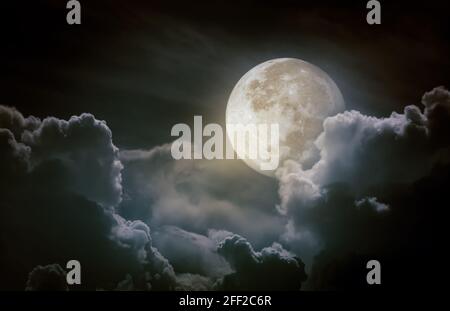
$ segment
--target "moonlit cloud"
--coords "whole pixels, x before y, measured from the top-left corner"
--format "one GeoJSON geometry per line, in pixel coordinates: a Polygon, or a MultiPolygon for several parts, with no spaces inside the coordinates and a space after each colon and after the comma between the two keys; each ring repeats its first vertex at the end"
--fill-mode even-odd
{"type": "Polygon", "coordinates": [[[3,199],[0,205],[1,226],[4,242],[0,247],[13,257],[0,259],[10,287],[37,289],[61,287],[65,261],[75,254],[87,272],[83,286],[87,289],[146,290],[271,289],[326,289],[358,285],[351,280],[343,280],[340,275],[359,261],[374,253],[389,259],[390,254],[410,252],[422,255],[428,233],[419,234],[410,219],[427,226],[423,198],[434,199],[432,190],[440,191],[448,163],[449,92],[441,86],[423,95],[424,112],[417,106],[406,106],[402,113],[393,113],[385,118],[372,117],[353,110],[325,119],[323,132],[314,144],[319,155],[312,166],[303,168],[301,163],[286,161],[278,171],[276,180],[260,176],[235,162],[221,163],[214,161],[176,161],[171,158],[169,144],[145,150],[120,150],[114,145],[111,129],[89,113],[68,119],[24,117],[16,109],[0,106],[0,193],[3,199]],[[412,237],[420,241],[412,251],[405,241],[412,237]],[[38,248],[40,252],[30,257],[27,250],[38,248]],[[23,265],[15,265],[19,257],[23,265]]]}
{"type": "MultiPolygon", "coordinates": [[[[395,239],[389,238],[389,232],[400,237],[412,230],[411,224],[400,220],[398,213],[424,213],[425,209],[417,212],[415,204],[407,208],[399,199],[406,201],[406,190],[414,186],[423,179],[433,181],[428,176],[436,174],[432,167],[446,165],[449,145],[447,126],[450,120],[448,107],[450,96],[448,91],[440,86],[425,94],[422,101],[425,108],[424,112],[417,106],[407,106],[402,113],[393,112],[388,118],[378,118],[364,115],[357,111],[348,111],[326,119],[324,123],[324,130],[317,140],[316,145],[320,152],[320,159],[309,169],[303,169],[301,164],[290,161],[277,171],[277,176],[280,184],[279,191],[281,203],[278,208],[282,214],[290,218],[283,238],[288,245],[308,258],[326,250],[320,262],[325,263],[322,259],[349,251],[367,253],[377,252],[382,256],[386,255],[385,250],[398,251],[403,247],[400,238],[395,239]],[[439,117],[432,111],[440,111],[439,117]]],[[[403,216],[412,218],[418,216],[403,216]]]]}
{"type": "Polygon", "coordinates": [[[389,210],[389,206],[383,203],[379,202],[378,202],[377,198],[373,197],[369,197],[371,198],[365,198],[355,201],[355,206],[359,208],[371,208],[377,212],[381,213],[389,210]]]}
{"type": "MultiPolygon", "coordinates": [[[[388,118],[377,118],[364,115],[357,111],[348,111],[326,119],[324,123],[324,130],[317,140],[316,145],[320,151],[320,160],[310,169],[303,170],[300,164],[288,160],[278,172],[280,184],[281,211],[287,211],[290,205],[301,206],[307,206],[326,194],[323,190],[329,185],[339,183],[345,183],[351,186],[355,195],[360,196],[370,194],[371,188],[384,183],[401,183],[414,181],[428,174],[433,166],[435,155],[441,150],[430,143],[440,133],[435,133],[432,129],[434,119],[428,119],[426,115],[430,115],[427,107],[424,115],[417,106],[407,106],[402,114],[393,112],[388,118]]],[[[436,93],[445,93],[447,97],[440,95],[441,102],[433,103],[434,107],[447,106],[448,91],[438,88],[426,94],[423,98],[428,98],[436,93]]],[[[442,120],[445,125],[446,120],[442,120]]]]}
{"type": "Polygon", "coordinates": [[[123,174],[127,198],[120,207],[120,211],[126,215],[134,215],[146,221],[153,227],[171,225],[204,235],[211,229],[232,231],[246,236],[254,243],[260,246],[275,238],[283,231],[284,223],[282,217],[273,209],[277,201],[276,183],[269,178],[263,179],[256,173],[247,168],[241,169],[237,162],[198,160],[175,160],[171,157],[169,144],[146,151],[140,150],[122,151],[119,156],[125,167],[123,174]]]}

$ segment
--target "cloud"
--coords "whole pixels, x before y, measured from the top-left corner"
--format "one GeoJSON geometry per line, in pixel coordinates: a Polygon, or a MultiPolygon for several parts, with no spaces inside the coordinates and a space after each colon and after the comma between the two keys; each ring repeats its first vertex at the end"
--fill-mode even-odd
{"type": "Polygon", "coordinates": [[[69,258],[82,262],[83,280],[81,289],[155,290],[264,289],[323,289],[359,287],[360,262],[376,256],[393,270],[409,255],[430,267],[433,239],[433,219],[443,207],[441,194],[449,181],[449,92],[440,86],[423,95],[424,113],[416,106],[406,106],[402,113],[393,113],[385,118],[367,116],[357,111],[348,111],[326,119],[323,132],[315,142],[318,157],[311,166],[304,167],[302,163],[287,160],[277,172],[277,180],[257,175],[238,161],[176,161],[171,158],[169,144],[147,150],[119,150],[113,145],[111,129],[88,113],[68,119],[25,117],[13,108],[0,106],[0,227],[2,231],[1,247],[0,270],[4,280],[0,288],[10,289],[51,287],[58,281],[46,282],[47,276],[54,281],[69,258]],[[56,263],[52,266],[36,267],[41,263],[56,263]],[[306,282],[305,262],[310,276],[306,282]]]}
{"type": "Polygon", "coordinates": [[[7,184],[16,181],[19,177],[27,172],[29,168],[29,163],[30,151],[31,151],[29,147],[19,142],[17,142],[12,132],[8,129],[0,128],[0,168],[2,173],[0,176],[0,187],[4,188],[7,185],[3,185],[3,182],[7,184]]]}
{"type": "MultiPolygon", "coordinates": [[[[230,168],[219,168],[209,162],[174,161],[170,156],[167,146],[157,147],[148,152],[138,151],[124,151],[119,160],[119,153],[112,141],[112,134],[106,123],[87,113],[65,120],[49,117],[42,120],[32,117],[25,118],[15,109],[1,106],[0,146],[2,150],[1,164],[5,169],[0,190],[4,199],[0,205],[2,234],[6,237],[0,245],[3,253],[12,254],[1,259],[2,272],[9,281],[9,288],[20,288],[31,269],[32,275],[50,272],[58,268],[34,268],[38,262],[54,262],[62,267],[70,259],[80,260],[83,273],[81,289],[102,289],[135,290],[212,289],[217,281],[232,272],[228,261],[216,251],[218,243],[234,233],[222,229],[237,229],[259,237],[261,228],[267,235],[258,240],[258,244],[277,236],[277,228],[282,229],[281,220],[271,205],[255,206],[253,200],[260,187],[252,187],[253,176],[225,174],[230,168]],[[128,220],[123,215],[149,209],[145,222],[140,219],[128,220]],[[123,203],[122,161],[127,164],[125,193],[123,203]],[[178,224],[198,231],[193,232],[167,224],[178,224]],[[158,230],[152,235],[148,224],[153,224],[158,230]],[[260,223],[258,230],[250,223],[256,220],[260,223]],[[234,189],[237,195],[228,199],[234,189]],[[157,247],[166,254],[167,259],[157,247]],[[240,179],[241,185],[235,184],[240,179]]],[[[276,196],[276,186],[270,179],[262,181],[266,186],[272,184],[272,192],[260,198],[257,203],[263,203],[270,196],[276,196]]]]}
{"type": "Polygon", "coordinates": [[[438,147],[448,145],[448,141],[450,133],[450,125],[448,121],[450,118],[450,92],[442,86],[435,88],[431,91],[424,94],[422,98],[422,103],[425,107],[424,113],[427,119],[427,123],[433,143],[438,147]]]}
{"type": "Polygon", "coordinates": [[[32,131],[25,130],[22,135],[22,141],[33,149],[31,160],[33,166],[47,161],[56,160],[62,162],[69,174],[70,189],[80,194],[103,205],[115,205],[120,202],[122,193],[121,178],[122,165],[118,157],[118,150],[112,142],[112,134],[104,121],[96,120],[92,114],[83,114],[79,116],[73,116],[67,121],[51,117],[44,119],[38,128],[32,131]]]}
{"type": "Polygon", "coordinates": [[[115,213],[113,216],[116,222],[111,231],[111,238],[123,247],[131,251],[135,254],[135,258],[139,261],[141,268],[133,274],[127,274],[125,280],[119,283],[117,287],[122,287],[126,284],[138,290],[173,290],[177,283],[175,271],[170,263],[159,251],[152,243],[152,238],[150,234],[150,229],[143,221],[127,221],[115,213]],[[133,275],[136,281],[133,281],[133,275]]]}
{"type": "Polygon", "coordinates": [[[176,290],[189,291],[201,291],[212,290],[215,284],[212,278],[196,274],[183,273],[177,275],[177,285],[176,290]]]}
{"type": "Polygon", "coordinates": [[[119,208],[120,213],[123,217],[146,220],[152,228],[170,225],[192,232],[204,235],[211,229],[226,230],[244,235],[259,246],[264,245],[277,238],[283,230],[284,220],[273,208],[277,200],[277,186],[275,181],[267,177],[262,178],[239,161],[174,160],[170,153],[170,145],[164,145],[153,148],[149,151],[139,150],[125,150],[120,152],[120,158],[125,168],[123,172],[123,183],[125,198],[119,208]]]}
{"type": "Polygon", "coordinates": [[[113,214],[114,219],[118,222],[112,227],[111,237],[116,240],[119,244],[123,246],[131,249],[135,252],[136,256],[140,261],[144,261],[146,259],[147,255],[145,248],[148,243],[151,243],[150,230],[146,224],[139,220],[135,221],[127,221],[118,215],[117,214],[113,214]]]}
{"type": "Polygon", "coordinates": [[[24,118],[16,109],[0,106],[0,165],[2,172],[0,179],[0,224],[2,229],[1,252],[9,255],[1,257],[1,273],[5,279],[0,288],[16,289],[22,288],[30,270],[34,269],[30,277],[30,287],[36,287],[34,280],[55,271],[54,267],[34,268],[38,263],[51,262],[64,266],[69,259],[78,259],[82,265],[83,275],[81,289],[113,288],[126,274],[135,275],[139,288],[169,289],[175,287],[175,275],[170,264],[152,245],[149,227],[141,221],[129,221],[117,214],[113,207],[121,201],[122,190],[121,179],[122,165],[118,157],[118,150],[112,142],[112,134],[105,122],[97,120],[89,113],[71,117],[68,121],[50,117],[40,120],[33,117],[24,118]]]}
{"type": "Polygon", "coordinates": [[[44,266],[36,266],[29,274],[28,280],[26,284],[26,290],[31,291],[47,290],[58,291],[67,291],[68,289],[66,278],[66,273],[59,264],[52,264],[44,266]]]}
{"type": "Polygon", "coordinates": [[[380,213],[385,212],[389,210],[389,206],[386,204],[379,202],[378,202],[377,198],[373,197],[368,197],[355,201],[355,206],[358,208],[370,208],[380,213]]]}
{"type": "MultiPolygon", "coordinates": [[[[228,262],[216,252],[217,244],[223,239],[212,239],[209,235],[207,236],[187,231],[177,227],[171,226],[165,226],[153,234],[155,245],[160,251],[171,263],[177,273],[187,273],[201,275],[214,279],[231,272],[228,262]]],[[[215,230],[210,233],[215,235],[215,230]]]]}
{"type": "Polygon", "coordinates": [[[36,129],[41,124],[41,120],[33,116],[30,116],[26,118],[16,109],[11,107],[0,105],[0,128],[9,129],[17,140],[20,140],[22,134],[24,130],[32,131],[36,129]]]}
{"type": "Polygon", "coordinates": [[[38,166],[57,164],[64,167],[66,175],[64,182],[69,189],[103,205],[113,206],[120,202],[122,193],[121,178],[122,165],[118,157],[118,150],[112,142],[112,133],[104,121],[100,121],[90,114],[85,114],[71,117],[68,121],[50,117],[40,120],[34,117],[25,118],[14,108],[0,106],[0,127],[3,132],[8,131],[10,145],[16,148],[21,147],[22,154],[27,153],[27,164],[34,169],[38,166]]]}
{"type": "Polygon", "coordinates": [[[307,277],[304,270],[304,264],[298,257],[287,251],[279,243],[274,243],[258,252],[254,251],[253,246],[245,239],[238,235],[225,231],[211,230],[207,237],[175,227],[166,227],[160,232],[156,232],[153,236],[160,241],[158,245],[165,256],[163,257],[155,247],[152,251],[148,251],[143,273],[133,275],[129,274],[115,286],[117,290],[144,290],[148,289],[157,290],[163,289],[182,290],[279,290],[285,289],[298,290],[307,277]],[[166,257],[170,259],[170,264],[166,257]],[[159,271],[155,275],[154,271],[159,271]]]}
{"type": "Polygon", "coordinates": [[[449,92],[442,88],[437,88],[424,95],[423,103],[426,107],[424,115],[417,106],[406,106],[402,114],[394,112],[387,118],[379,118],[366,116],[357,111],[347,111],[326,119],[324,123],[324,131],[316,141],[316,145],[320,152],[320,160],[310,169],[304,170],[300,164],[288,160],[277,173],[280,184],[279,192],[281,200],[280,210],[286,214],[292,204],[295,208],[313,206],[317,200],[326,195],[326,187],[333,184],[342,183],[348,184],[356,195],[361,197],[370,194],[375,188],[387,183],[406,183],[415,181],[429,173],[434,163],[437,150],[431,142],[438,134],[433,128],[448,123],[449,118],[437,121],[432,111],[446,109],[449,99],[449,92]]]}
{"type": "MultiPolygon", "coordinates": [[[[300,163],[288,161],[278,171],[280,202],[279,209],[289,220],[282,238],[286,245],[309,263],[320,253],[322,257],[315,259],[311,281],[317,289],[322,283],[313,280],[327,278],[323,273],[332,265],[336,264],[339,257],[353,256],[353,260],[341,259],[346,262],[341,271],[351,271],[356,258],[366,258],[367,254],[375,254],[392,262],[394,254],[400,258],[409,251],[420,259],[427,252],[430,241],[420,243],[425,237],[431,239],[431,228],[426,208],[429,204],[430,197],[436,197],[436,205],[440,205],[441,183],[446,181],[435,182],[436,176],[448,171],[449,132],[447,126],[450,120],[449,107],[450,93],[440,86],[425,94],[422,101],[425,107],[424,113],[416,106],[406,106],[402,113],[392,113],[388,118],[378,118],[364,115],[357,111],[348,111],[326,119],[324,123],[324,130],[315,143],[320,152],[320,159],[310,168],[303,168],[300,163]],[[413,236],[418,239],[409,243],[413,236]]],[[[327,282],[328,289],[332,281],[327,282]]]]}
{"type": "Polygon", "coordinates": [[[128,273],[125,277],[125,279],[120,281],[117,285],[115,289],[117,291],[131,291],[135,289],[133,279],[131,275],[129,274],[128,273]]]}
{"type": "Polygon", "coordinates": [[[235,272],[227,275],[221,280],[216,285],[218,289],[223,290],[299,290],[302,283],[306,280],[307,276],[304,269],[304,264],[299,258],[285,250],[280,244],[274,242],[271,246],[263,248],[260,252],[256,252],[248,241],[239,235],[233,235],[225,238],[218,246],[218,253],[222,255],[230,264],[235,272]]]}
{"type": "Polygon", "coordinates": [[[363,191],[378,183],[388,180],[402,182],[413,181],[427,173],[431,167],[431,158],[428,145],[428,138],[425,118],[416,106],[407,106],[402,114],[392,113],[390,117],[381,119],[365,116],[356,111],[346,112],[324,120],[324,130],[317,142],[321,153],[321,159],[311,170],[311,177],[314,182],[321,185],[344,181],[359,191],[363,191]],[[371,171],[370,178],[366,178],[365,173],[370,169],[371,171]]]}

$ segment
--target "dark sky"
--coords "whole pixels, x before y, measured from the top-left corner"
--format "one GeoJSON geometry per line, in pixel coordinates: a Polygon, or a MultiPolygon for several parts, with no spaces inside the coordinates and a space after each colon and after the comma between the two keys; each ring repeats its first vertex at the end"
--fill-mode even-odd
{"type": "Polygon", "coordinates": [[[254,65],[271,58],[292,57],[303,59],[319,66],[331,75],[342,91],[348,107],[379,116],[386,116],[393,110],[399,111],[404,105],[414,103],[425,91],[449,81],[448,6],[446,1],[426,1],[415,4],[404,1],[382,3],[382,25],[371,26],[366,23],[366,1],[357,1],[350,5],[340,1],[131,1],[124,3],[117,1],[82,1],[82,26],[68,26],[65,21],[65,1],[38,1],[10,4],[14,7],[6,11],[6,37],[2,38],[2,49],[6,51],[2,67],[3,103],[15,106],[26,115],[66,117],[88,111],[107,122],[114,132],[116,144],[121,147],[148,147],[168,141],[171,124],[192,121],[193,113],[206,115],[206,122],[222,122],[227,98],[237,80],[254,65]]]}

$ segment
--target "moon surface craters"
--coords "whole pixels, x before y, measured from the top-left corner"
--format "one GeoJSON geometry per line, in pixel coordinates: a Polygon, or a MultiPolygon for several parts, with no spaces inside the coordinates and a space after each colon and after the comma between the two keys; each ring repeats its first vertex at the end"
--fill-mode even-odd
{"type": "MultiPolygon", "coordinates": [[[[292,58],[281,58],[268,61],[258,65],[245,74],[236,85],[229,98],[227,109],[227,123],[259,124],[264,123],[268,124],[275,123],[279,124],[281,160],[292,159],[301,162],[310,156],[314,141],[323,130],[323,122],[326,117],[334,115],[344,110],[344,103],[341,93],[332,79],[321,69],[307,62],[292,58]]],[[[246,163],[253,167],[254,163],[246,163]]]]}

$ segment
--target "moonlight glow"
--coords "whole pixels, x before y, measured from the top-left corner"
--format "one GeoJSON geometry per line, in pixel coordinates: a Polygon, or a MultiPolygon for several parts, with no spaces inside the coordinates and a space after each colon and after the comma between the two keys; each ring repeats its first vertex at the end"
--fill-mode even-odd
{"type": "MultiPolygon", "coordinates": [[[[313,142],[322,131],[322,124],[325,118],[344,110],[344,102],[340,91],[332,79],[321,69],[307,62],[292,58],[281,58],[268,61],[258,65],[249,71],[238,81],[229,98],[226,113],[226,124],[279,124],[280,145],[280,161],[293,159],[307,165],[314,156],[313,142]]],[[[250,159],[243,157],[245,162],[252,168],[266,175],[273,176],[274,171],[260,171],[260,159],[250,159]]],[[[237,150],[229,132],[227,132],[229,138],[238,155],[243,151],[237,150]]]]}

